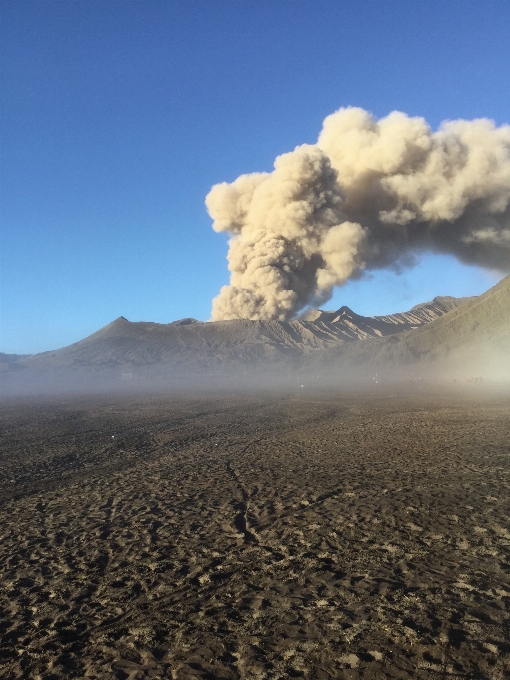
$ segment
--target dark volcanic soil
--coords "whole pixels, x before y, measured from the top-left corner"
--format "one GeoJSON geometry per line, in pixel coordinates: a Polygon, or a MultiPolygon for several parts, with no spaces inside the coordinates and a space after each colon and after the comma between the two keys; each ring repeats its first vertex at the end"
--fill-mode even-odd
{"type": "Polygon", "coordinates": [[[350,395],[310,394],[209,397],[104,398],[45,402],[4,402],[0,422],[2,429],[0,531],[1,678],[311,678],[447,678],[496,679],[510,677],[510,397],[490,397],[473,386],[454,394],[436,395],[406,391],[350,395]]]}

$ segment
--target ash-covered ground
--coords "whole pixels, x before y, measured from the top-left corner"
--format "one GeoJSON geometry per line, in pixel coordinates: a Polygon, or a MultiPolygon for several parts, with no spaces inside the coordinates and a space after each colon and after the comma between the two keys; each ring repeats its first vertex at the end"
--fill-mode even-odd
{"type": "Polygon", "coordinates": [[[497,679],[510,677],[510,394],[491,393],[477,384],[433,393],[410,386],[341,394],[302,390],[284,394],[116,397],[3,401],[0,421],[2,432],[0,504],[0,678],[112,678],[311,678],[446,678],[497,679]]]}

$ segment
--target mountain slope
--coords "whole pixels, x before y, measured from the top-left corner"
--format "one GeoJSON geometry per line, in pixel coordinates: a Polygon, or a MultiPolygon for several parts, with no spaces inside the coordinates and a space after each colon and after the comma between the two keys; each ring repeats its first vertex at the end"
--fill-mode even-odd
{"type": "Polygon", "coordinates": [[[341,371],[347,373],[353,369],[391,373],[403,367],[428,366],[443,371],[457,372],[462,369],[475,374],[489,373],[495,377],[510,376],[510,276],[506,278],[481,296],[472,299],[427,324],[406,333],[327,350],[309,360],[306,364],[309,371],[315,373],[325,369],[341,371]]]}
{"type": "Polygon", "coordinates": [[[418,306],[409,312],[382,317],[363,317],[344,307],[335,312],[318,312],[315,320],[301,319],[290,322],[237,320],[204,323],[191,319],[165,324],[146,322],[129,322],[123,316],[83,340],[58,350],[31,356],[23,362],[26,367],[40,368],[81,366],[138,367],[160,365],[172,366],[176,369],[199,371],[236,365],[279,362],[298,359],[303,355],[338,345],[372,337],[381,337],[417,328],[460,304],[466,304],[465,299],[437,298],[430,303],[418,306]]]}
{"type": "Polygon", "coordinates": [[[372,337],[382,337],[417,328],[443,315],[462,304],[474,299],[473,297],[459,298],[446,296],[435,298],[430,302],[417,305],[407,312],[392,314],[393,315],[365,317],[357,314],[345,305],[336,311],[310,310],[303,318],[314,323],[329,323],[333,325],[344,334],[346,339],[354,340],[372,337]]]}
{"type": "Polygon", "coordinates": [[[61,349],[3,362],[0,378],[2,389],[6,393],[31,389],[39,391],[70,389],[110,389],[120,385],[159,385],[165,388],[172,384],[190,384],[216,386],[222,380],[238,379],[295,381],[298,375],[336,384],[341,377],[364,381],[375,372],[400,373],[417,366],[434,365],[445,373],[454,366],[490,356],[497,368],[508,359],[510,346],[510,276],[478,298],[459,299],[443,297],[415,307],[408,312],[378,317],[363,317],[345,306],[334,312],[314,310],[307,317],[290,322],[237,320],[205,323],[190,319],[164,324],[145,322],[130,322],[121,317],[83,340],[61,349]]]}

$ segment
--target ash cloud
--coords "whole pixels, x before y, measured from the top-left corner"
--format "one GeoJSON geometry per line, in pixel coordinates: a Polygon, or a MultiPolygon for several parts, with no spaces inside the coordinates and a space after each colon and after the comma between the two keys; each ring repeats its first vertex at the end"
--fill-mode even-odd
{"type": "Polygon", "coordinates": [[[228,257],[231,280],[213,301],[212,319],[269,319],[288,320],[308,305],[325,303],[334,288],[370,269],[408,265],[416,253],[424,250],[452,254],[462,261],[505,272],[510,272],[510,125],[498,127],[489,119],[447,121],[434,133],[424,119],[395,111],[379,120],[361,108],[343,108],[326,118],[316,145],[303,145],[276,158],[273,172],[242,175],[232,183],[215,184],[205,200],[215,230],[231,234],[228,257]]]}

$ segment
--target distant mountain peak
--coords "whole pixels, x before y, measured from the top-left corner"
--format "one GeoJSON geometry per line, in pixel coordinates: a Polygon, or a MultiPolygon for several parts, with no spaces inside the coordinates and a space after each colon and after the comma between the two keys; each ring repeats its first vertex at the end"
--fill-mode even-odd
{"type": "Polygon", "coordinates": [[[184,326],[194,324],[201,323],[200,321],[194,318],[188,317],[171,322],[171,325],[178,326],[184,326]]]}
{"type": "Polygon", "coordinates": [[[354,311],[347,306],[344,305],[337,310],[327,310],[313,309],[306,311],[300,319],[311,322],[326,322],[333,323],[347,316],[348,317],[358,316],[354,311]]]}
{"type": "Polygon", "coordinates": [[[0,357],[0,370],[4,383],[7,378],[13,383],[26,373],[26,385],[30,383],[28,370],[19,372],[24,368],[40,373],[42,382],[48,376],[82,371],[84,376],[101,374],[101,380],[120,380],[124,372],[136,374],[139,378],[161,380],[162,376],[241,375],[256,367],[262,371],[278,365],[287,368],[299,365],[307,355],[325,352],[324,357],[337,356],[326,353],[335,348],[347,357],[366,356],[371,360],[371,350],[363,348],[366,339],[370,348],[375,347],[371,340],[383,339],[387,336],[395,336],[395,340],[380,346],[386,348],[399,345],[406,337],[428,337],[425,327],[448,328],[449,319],[465,316],[462,310],[471,309],[470,330],[476,322],[484,331],[483,316],[476,311],[483,302],[485,310],[501,308],[499,315],[502,326],[506,324],[505,297],[510,291],[510,277],[490,291],[473,301],[445,296],[439,296],[408,311],[384,316],[361,316],[345,305],[334,311],[309,310],[300,318],[289,322],[237,320],[205,323],[188,317],[165,324],[141,321],[133,322],[121,316],[86,338],[65,348],[28,357],[0,357]],[[444,317],[444,325],[436,325],[444,317]]]}
{"type": "Polygon", "coordinates": [[[345,305],[339,308],[340,309],[333,313],[336,316],[350,315],[357,314],[351,309],[345,305]]]}

